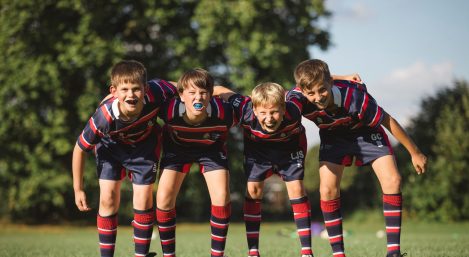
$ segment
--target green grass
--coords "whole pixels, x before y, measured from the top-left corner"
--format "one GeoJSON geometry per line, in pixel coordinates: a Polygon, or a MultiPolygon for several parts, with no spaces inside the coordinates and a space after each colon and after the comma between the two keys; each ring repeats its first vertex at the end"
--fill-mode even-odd
{"type": "MultiPolygon", "coordinates": [[[[98,256],[97,233],[95,227],[63,227],[37,226],[33,227],[23,226],[3,225],[0,231],[0,257],[61,257],[65,256],[88,257],[98,256]]],[[[468,244],[469,240],[469,223],[441,224],[430,224],[406,222],[403,227],[401,249],[408,253],[407,257],[458,257],[469,256],[468,244]]],[[[344,222],[344,228],[346,232],[345,243],[347,256],[372,257],[385,257],[385,238],[376,238],[376,232],[385,226],[379,221],[366,220],[362,222],[356,221],[344,222]]],[[[295,230],[293,222],[284,223],[263,223],[261,229],[261,239],[260,244],[261,254],[266,257],[299,257],[299,242],[295,235],[295,230]]],[[[178,224],[177,231],[177,253],[179,257],[204,257],[209,256],[210,240],[209,223],[204,224],[178,224]]],[[[247,249],[243,223],[235,223],[230,226],[227,245],[225,254],[231,257],[246,257],[247,249]]],[[[116,252],[115,257],[133,256],[132,229],[128,226],[119,227],[116,252]]],[[[332,256],[328,241],[314,235],[313,240],[313,248],[316,257],[332,256]]],[[[152,242],[151,251],[156,251],[160,257],[162,256],[158,238],[152,242]]]]}

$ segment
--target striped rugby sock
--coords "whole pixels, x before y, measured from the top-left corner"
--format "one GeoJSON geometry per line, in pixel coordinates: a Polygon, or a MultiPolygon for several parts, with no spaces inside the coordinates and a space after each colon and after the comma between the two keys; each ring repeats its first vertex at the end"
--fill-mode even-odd
{"type": "Polygon", "coordinates": [[[229,226],[229,223],[231,215],[231,204],[229,203],[224,206],[218,206],[212,205],[211,210],[211,216],[210,220],[211,230],[211,257],[215,257],[224,256],[225,245],[226,243],[226,238],[229,226]]]}
{"type": "Polygon", "coordinates": [[[112,215],[103,217],[98,214],[97,217],[97,225],[99,240],[100,249],[101,257],[113,257],[114,255],[115,246],[117,231],[118,220],[117,219],[117,213],[112,215]]]}
{"type": "Polygon", "coordinates": [[[313,255],[311,239],[311,209],[309,201],[307,196],[303,196],[303,197],[292,199],[290,201],[293,211],[295,223],[297,227],[297,232],[299,236],[301,245],[301,255],[313,255]]]}
{"type": "Polygon", "coordinates": [[[153,208],[145,210],[134,210],[134,220],[132,221],[132,225],[134,229],[135,257],[144,257],[148,254],[150,246],[153,229],[155,218],[155,213],[153,208]]]}
{"type": "Polygon", "coordinates": [[[248,246],[249,251],[248,256],[260,256],[259,249],[259,242],[260,226],[262,218],[261,213],[261,199],[251,199],[246,197],[243,207],[245,225],[246,231],[246,235],[248,246]]]}
{"type": "Polygon", "coordinates": [[[176,257],[175,250],[176,242],[175,238],[176,222],[176,209],[166,210],[161,210],[157,208],[156,213],[156,217],[158,229],[160,237],[161,244],[163,255],[163,257],[176,257]]]}
{"type": "Polygon", "coordinates": [[[321,200],[321,207],[327,232],[328,232],[330,244],[332,248],[333,253],[333,257],[345,257],[345,255],[343,239],[342,218],[340,206],[340,198],[325,201],[321,200]]]}
{"type": "Polygon", "coordinates": [[[383,209],[385,220],[387,240],[387,253],[390,254],[396,253],[400,253],[400,237],[402,214],[402,193],[396,194],[383,194],[383,209]]]}

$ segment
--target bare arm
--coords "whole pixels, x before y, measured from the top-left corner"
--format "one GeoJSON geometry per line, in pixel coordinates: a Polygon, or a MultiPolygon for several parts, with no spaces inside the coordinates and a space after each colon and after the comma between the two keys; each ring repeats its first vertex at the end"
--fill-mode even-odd
{"type": "Polygon", "coordinates": [[[223,86],[217,85],[213,87],[215,88],[214,89],[213,96],[217,96],[221,98],[225,101],[228,101],[231,96],[235,94],[235,92],[230,89],[227,88],[223,86]]]}
{"type": "Polygon", "coordinates": [[[361,78],[358,73],[353,73],[355,74],[343,75],[331,75],[332,79],[335,80],[347,80],[355,82],[361,83],[363,82],[361,78]]]}
{"type": "Polygon", "coordinates": [[[400,143],[404,146],[411,156],[412,162],[417,174],[421,174],[425,172],[427,160],[427,158],[420,150],[410,137],[408,135],[399,123],[392,117],[386,113],[385,114],[382,124],[400,143]]]}
{"type": "Polygon", "coordinates": [[[84,170],[84,161],[86,152],[85,152],[76,144],[73,152],[72,163],[73,185],[75,196],[75,202],[77,206],[80,211],[88,211],[92,209],[87,205],[86,196],[84,190],[83,176],[84,170]]]}

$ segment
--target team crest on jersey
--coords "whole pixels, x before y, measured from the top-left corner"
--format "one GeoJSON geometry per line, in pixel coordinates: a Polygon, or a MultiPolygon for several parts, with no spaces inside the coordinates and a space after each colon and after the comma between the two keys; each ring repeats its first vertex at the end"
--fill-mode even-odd
{"type": "Polygon", "coordinates": [[[318,123],[322,123],[323,122],[322,118],[319,117],[316,119],[318,123]]]}
{"type": "Polygon", "coordinates": [[[148,123],[149,128],[150,127],[154,126],[154,124],[153,120],[150,120],[148,123]]]}
{"type": "Polygon", "coordinates": [[[281,132],[280,137],[282,137],[282,138],[287,136],[286,133],[282,133],[281,132]]]}
{"type": "Polygon", "coordinates": [[[210,134],[209,133],[205,133],[203,136],[204,139],[209,139],[210,138],[210,134]]]}

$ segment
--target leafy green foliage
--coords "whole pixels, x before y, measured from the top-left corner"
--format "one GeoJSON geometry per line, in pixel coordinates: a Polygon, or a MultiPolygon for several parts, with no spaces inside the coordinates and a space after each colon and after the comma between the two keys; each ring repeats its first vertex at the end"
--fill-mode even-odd
{"type": "Polygon", "coordinates": [[[445,221],[464,220],[469,219],[469,190],[467,186],[469,182],[469,176],[467,169],[469,162],[469,142],[467,134],[469,127],[469,87],[466,81],[456,81],[454,87],[443,89],[434,96],[422,101],[422,112],[414,119],[410,132],[417,144],[422,147],[422,151],[429,156],[429,165],[428,170],[423,176],[417,176],[410,164],[405,167],[404,171],[405,179],[404,192],[410,196],[406,201],[413,214],[425,219],[445,221]]]}
{"type": "MultiPolygon", "coordinates": [[[[88,217],[75,210],[70,171],[71,153],[77,136],[100,101],[108,92],[109,68],[120,59],[137,59],[147,66],[149,76],[175,80],[188,68],[203,67],[224,80],[229,85],[235,85],[247,93],[256,83],[267,80],[285,83],[291,80],[293,68],[300,61],[308,58],[307,48],[315,44],[325,50],[329,43],[328,32],[318,27],[318,20],[329,15],[324,8],[322,0],[308,1],[219,1],[128,1],[90,1],[82,0],[2,1],[0,5],[0,94],[0,143],[3,148],[0,154],[0,196],[4,202],[0,207],[0,216],[20,221],[44,222],[67,218],[88,217]]],[[[96,204],[98,191],[91,154],[85,176],[86,191],[91,204],[96,204]]],[[[236,155],[234,169],[240,169],[239,144],[232,148],[236,155]]],[[[237,176],[233,176],[233,183],[238,191],[241,186],[237,176]]],[[[207,206],[208,197],[203,197],[202,206],[207,206]]],[[[183,201],[190,201],[190,196],[182,195],[183,201]]],[[[241,170],[233,170],[231,174],[240,174],[241,170]]]]}

